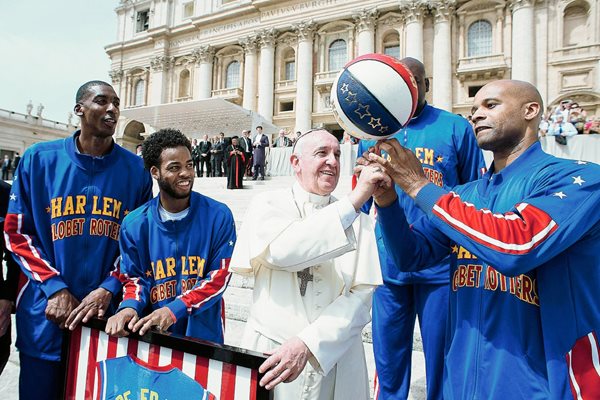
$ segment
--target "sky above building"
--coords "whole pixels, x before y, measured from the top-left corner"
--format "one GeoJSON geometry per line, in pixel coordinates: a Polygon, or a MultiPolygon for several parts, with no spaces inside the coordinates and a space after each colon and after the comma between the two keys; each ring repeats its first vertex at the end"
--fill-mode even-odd
{"type": "Polygon", "coordinates": [[[25,114],[27,102],[32,101],[34,115],[40,103],[44,106],[42,117],[66,123],[68,112],[73,109],[76,90],[84,82],[97,79],[109,81],[110,60],[103,47],[117,41],[117,18],[114,9],[118,6],[119,0],[0,0],[0,108],[25,114]]]}

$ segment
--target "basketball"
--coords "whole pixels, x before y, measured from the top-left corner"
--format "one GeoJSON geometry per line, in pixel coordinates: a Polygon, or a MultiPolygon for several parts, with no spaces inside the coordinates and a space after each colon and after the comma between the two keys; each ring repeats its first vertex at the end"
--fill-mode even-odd
{"type": "Polygon", "coordinates": [[[336,78],[331,89],[331,100],[333,107],[334,116],[342,128],[351,135],[360,139],[379,140],[388,138],[396,133],[409,122],[417,106],[418,92],[417,86],[413,76],[409,69],[396,58],[381,54],[365,54],[354,59],[344,66],[336,78]]]}

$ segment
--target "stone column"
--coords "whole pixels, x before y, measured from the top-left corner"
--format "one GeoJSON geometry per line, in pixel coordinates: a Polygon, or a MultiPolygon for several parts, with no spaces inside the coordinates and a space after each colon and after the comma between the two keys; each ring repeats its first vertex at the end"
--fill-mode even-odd
{"type": "Polygon", "coordinates": [[[504,54],[503,37],[504,11],[503,6],[497,6],[496,9],[496,33],[495,37],[496,43],[495,49],[493,49],[494,54],[504,54]]]}
{"type": "Polygon", "coordinates": [[[257,40],[256,36],[249,36],[240,40],[239,43],[242,47],[245,55],[244,68],[243,95],[243,100],[242,104],[243,108],[254,111],[256,111],[257,83],[257,40]]]}
{"type": "Polygon", "coordinates": [[[312,128],[313,83],[313,40],[315,27],[311,20],[307,22],[302,22],[292,27],[298,36],[297,64],[297,68],[295,112],[295,131],[299,131],[304,132],[312,128]]]}
{"type": "Polygon", "coordinates": [[[160,55],[150,59],[151,72],[151,93],[149,105],[159,105],[166,102],[166,90],[168,82],[167,72],[172,68],[174,61],[174,57],[170,56],[160,55]]]}
{"type": "Polygon", "coordinates": [[[258,106],[257,110],[259,114],[263,116],[268,122],[272,122],[273,112],[274,82],[274,64],[275,42],[276,30],[272,28],[259,32],[261,50],[260,55],[259,87],[258,90],[258,106]]]}
{"type": "Polygon", "coordinates": [[[112,85],[116,92],[119,97],[123,103],[124,106],[125,102],[125,93],[123,92],[123,88],[122,86],[124,73],[123,70],[119,69],[120,70],[111,70],[109,73],[112,83],[112,85]]]}
{"type": "Polygon", "coordinates": [[[418,0],[412,0],[400,6],[401,11],[405,17],[406,45],[406,52],[405,56],[414,58],[423,62],[423,19],[424,15],[427,10],[427,5],[425,2],[418,0]]]}
{"type": "Polygon", "coordinates": [[[458,36],[459,48],[459,59],[462,59],[466,57],[465,48],[466,41],[465,30],[465,16],[464,12],[459,14],[458,15],[458,24],[459,32],[458,36]]]}
{"type": "Polygon", "coordinates": [[[433,12],[435,20],[434,29],[433,58],[433,94],[432,98],[434,106],[452,112],[452,72],[451,41],[451,18],[455,1],[442,0],[435,3],[433,12]]]}
{"type": "Polygon", "coordinates": [[[535,37],[534,0],[511,0],[510,5],[512,12],[512,79],[522,80],[531,83],[535,85],[535,37]]]}
{"type": "Polygon", "coordinates": [[[203,99],[211,98],[212,84],[213,62],[215,52],[213,46],[205,45],[194,50],[192,53],[196,60],[197,65],[195,73],[193,96],[193,100],[203,99]]]}
{"type": "Polygon", "coordinates": [[[357,29],[358,34],[357,37],[358,47],[357,56],[369,53],[373,53],[375,51],[374,42],[374,37],[375,25],[378,15],[378,10],[376,9],[366,10],[364,9],[353,16],[357,29]]]}

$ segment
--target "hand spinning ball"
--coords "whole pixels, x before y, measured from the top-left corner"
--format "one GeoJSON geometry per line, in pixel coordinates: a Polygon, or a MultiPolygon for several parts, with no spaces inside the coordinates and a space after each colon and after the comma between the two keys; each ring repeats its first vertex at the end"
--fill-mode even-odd
{"type": "Polygon", "coordinates": [[[340,72],[335,80],[331,90],[331,97],[334,115],[341,127],[351,135],[360,139],[378,140],[390,137],[397,132],[409,122],[417,106],[418,90],[414,77],[408,68],[398,60],[393,57],[381,54],[365,54],[349,62],[340,72]]]}

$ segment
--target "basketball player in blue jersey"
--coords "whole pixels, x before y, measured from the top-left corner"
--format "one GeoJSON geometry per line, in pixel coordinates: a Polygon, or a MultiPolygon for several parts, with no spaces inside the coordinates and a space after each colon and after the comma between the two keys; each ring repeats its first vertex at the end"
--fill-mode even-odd
{"type": "MultiPolygon", "coordinates": [[[[441,384],[443,373],[443,357],[448,298],[448,259],[432,263],[427,268],[417,272],[401,272],[388,255],[382,240],[380,228],[377,223],[376,231],[384,285],[376,289],[373,299],[373,342],[377,374],[376,397],[380,399],[406,399],[409,393],[413,336],[415,318],[418,316],[425,358],[427,391],[428,399],[442,399],[441,384]]],[[[426,77],[424,65],[416,59],[406,58],[400,61],[413,73],[418,90],[417,108],[409,124],[393,137],[416,154],[428,179],[437,186],[450,187],[477,179],[484,167],[484,161],[471,127],[467,120],[459,116],[431,106],[424,99],[429,89],[429,81],[426,77]]],[[[398,187],[399,201],[410,223],[424,214],[398,187]]],[[[360,141],[358,155],[374,145],[375,141],[360,141]]],[[[362,210],[368,212],[371,202],[362,210]]]]}

